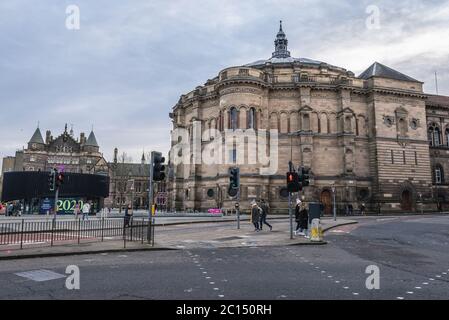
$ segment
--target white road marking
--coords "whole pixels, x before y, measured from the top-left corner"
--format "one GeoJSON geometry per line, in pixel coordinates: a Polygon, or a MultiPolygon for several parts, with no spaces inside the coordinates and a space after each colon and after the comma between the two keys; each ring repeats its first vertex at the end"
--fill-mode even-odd
{"type": "Polygon", "coordinates": [[[404,297],[397,297],[397,299],[402,300],[404,300],[404,297]]]}
{"type": "Polygon", "coordinates": [[[416,289],[421,289],[423,288],[418,286],[416,287],[414,288],[416,289]]]}
{"type": "Polygon", "coordinates": [[[218,297],[223,298],[225,296],[223,295],[218,295],[218,297]]]}
{"type": "Polygon", "coordinates": [[[212,285],[216,283],[214,282],[208,282],[212,285]]]}
{"type": "Polygon", "coordinates": [[[15,275],[32,280],[37,282],[41,282],[63,278],[67,277],[65,275],[61,274],[48,270],[42,269],[38,269],[40,270],[34,270],[25,272],[15,273],[15,275]]]}
{"type": "Polygon", "coordinates": [[[424,285],[428,285],[430,283],[426,282],[421,283],[424,285]]]}
{"type": "Polygon", "coordinates": [[[405,292],[408,294],[414,294],[414,292],[410,291],[405,292]]]}
{"type": "Polygon", "coordinates": [[[349,287],[342,287],[345,289],[349,289],[349,287]]]}
{"type": "Polygon", "coordinates": [[[218,291],[220,289],[218,288],[213,288],[213,290],[218,291]]]}
{"type": "Polygon", "coordinates": [[[353,292],[352,294],[357,296],[358,295],[360,294],[356,292],[353,292]]]}
{"type": "Polygon", "coordinates": [[[337,284],[341,282],[337,280],[334,282],[337,283],[337,284]]]}

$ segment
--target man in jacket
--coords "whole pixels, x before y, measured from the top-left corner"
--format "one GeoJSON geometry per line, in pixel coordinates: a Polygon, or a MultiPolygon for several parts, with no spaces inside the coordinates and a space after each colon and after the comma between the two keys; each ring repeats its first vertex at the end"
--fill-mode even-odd
{"type": "Polygon", "coordinates": [[[261,199],[261,203],[260,206],[261,210],[260,225],[260,229],[262,232],[263,226],[263,224],[266,224],[270,229],[270,231],[272,231],[272,227],[266,220],[267,216],[269,212],[269,206],[267,202],[263,199],[261,199]]]}
{"type": "Polygon", "coordinates": [[[256,232],[260,231],[259,223],[261,214],[261,208],[257,205],[256,201],[252,200],[254,201],[251,204],[251,220],[255,228],[254,232],[255,231],[256,232]]]}

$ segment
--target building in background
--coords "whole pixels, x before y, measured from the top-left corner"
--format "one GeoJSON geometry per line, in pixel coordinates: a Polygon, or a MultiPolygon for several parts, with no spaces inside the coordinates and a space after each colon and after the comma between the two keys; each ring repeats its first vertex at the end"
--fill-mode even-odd
{"type": "MultiPolygon", "coordinates": [[[[201,151],[218,138],[204,133],[208,129],[215,129],[224,137],[224,130],[276,130],[279,134],[278,166],[276,174],[261,175],[261,166],[247,163],[240,164],[241,209],[248,210],[251,199],[260,198],[267,199],[273,212],[285,212],[288,206],[285,177],[290,159],[297,166],[311,167],[311,184],[299,196],[306,201],[321,201],[328,215],[332,212],[334,191],[339,212],[350,203],[355,210],[364,204],[370,212],[405,212],[436,209],[449,206],[449,196],[446,184],[449,167],[449,97],[429,96],[423,92],[423,83],[377,62],[358,76],[346,69],[306,58],[293,58],[287,48],[288,40],[281,26],[275,40],[275,49],[271,58],[221,70],[217,76],[190,92],[182,95],[170,114],[174,129],[183,128],[190,132],[190,146],[193,151],[193,135],[195,128],[201,128],[201,151]]],[[[212,208],[233,209],[236,201],[227,195],[229,180],[228,170],[243,159],[237,159],[235,149],[226,154],[224,147],[222,164],[187,163],[170,165],[169,186],[169,206],[176,209],[206,210],[212,208]]],[[[173,135],[170,154],[173,159],[179,141],[183,139],[173,135]]]]}

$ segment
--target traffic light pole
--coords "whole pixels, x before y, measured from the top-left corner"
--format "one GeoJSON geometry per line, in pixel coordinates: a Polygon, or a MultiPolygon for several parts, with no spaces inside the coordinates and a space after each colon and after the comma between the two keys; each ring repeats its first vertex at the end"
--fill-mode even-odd
{"type": "MultiPolygon", "coordinates": [[[[293,222],[292,205],[292,194],[289,190],[289,199],[288,197],[289,205],[289,211],[290,229],[290,239],[293,239],[293,222]]],[[[289,171],[290,173],[293,169],[293,166],[292,161],[289,161],[289,171]]]]}
{"type": "Polygon", "coordinates": [[[153,218],[152,217],[153,198],[153,177],[154,171],[153,173],[154,153],[152,152],[151,151],[150,168],[149,187],[149,197],[148,201],[149,205],[149,219],[153,218]]]}
{"type": "Polygon", "coordinates": [[[238,191],[237,198],[237,206],[236,210],[237,222],[237,229],[240,229],[240,205],[239,207],[240,201],[240,186],[238,191]]]}
{"type": "Polygon", "coordinates": [[[56,221],[56,219],[58,208],[58,204],[59,192],[59,188],[56,188],[55,193],[54,211],[54,215],[53,220],[56,221]]]}

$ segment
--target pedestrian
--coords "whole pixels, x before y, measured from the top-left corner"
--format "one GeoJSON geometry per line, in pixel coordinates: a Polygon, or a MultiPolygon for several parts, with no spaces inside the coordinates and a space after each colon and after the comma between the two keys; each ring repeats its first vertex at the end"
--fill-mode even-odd
{"type": "Polygon", "coordinates": [[[308,206],[304,203],[302,203],[301,209],[299,213],[300,226],[301,232],[306,238],[309,238],[308,232],[309,218],[307,207],[308,206]]]}
{"type": "Polygon", "coordinates": [[[253,200],[251,204],[251,220],[255,228],[254,232],[259,232],[260,229],[259,228],[260,215],[261,210],[259,206],[257,204],[255,200],[253,200]]]}
{"type": "Polygon", "coordinates": [[[125,227],[129,226],[130,224],[131,218],[132,220],[132,215],[133,215],[132,211],[130,207],[132,206],[128,205],[127,205],[125,209],[125,213],[124,220],[125,227]]]}
{"type": "Polygon", "coordinates": [[[84,222],[85,218],[87,220],[89,220],[89,213],[91,209],[90,207],[90,203],[88,202],[84,203],[84,204],[82,208],[82,219],[84,222]]]}
{"type": "Polygon", "coordinates": [[[353,206],[351,203],[348,205],[349,211],[349,215],[352,216],[353,214],[353,206]]]}
{"type": "Polygon", "coordinates": [[[360,206],[360,211],[361,215],[364,215],[365,213],[365,205],[363,202],[360,206]]]}
{"type": "Polygon", "coordinates": [[[301,232],[301,226],[300,213],[302,209],[302,203],[300,199],[296,199],[295,212],[295,222],[296,222],[295,235],[299,235],[301,232]]]}
{"type": "Polygon", "coordinates": [[[266,221],[268,213],[269,213],[269,206],[265,199],[261,199],[261,203],[260,208],[261,208],[260,225],[260,229],[262,232],[263,226],[263,224],[266,224],[270,229],[271,232],[272,230],[272,226],[266,221]]]}
{"type": "Polygon", "coordinates": [[[80,211],[80,205],[78,201],[75,205],[74,211],[75,219],[79,219],[78,218],[80,211]]]}

